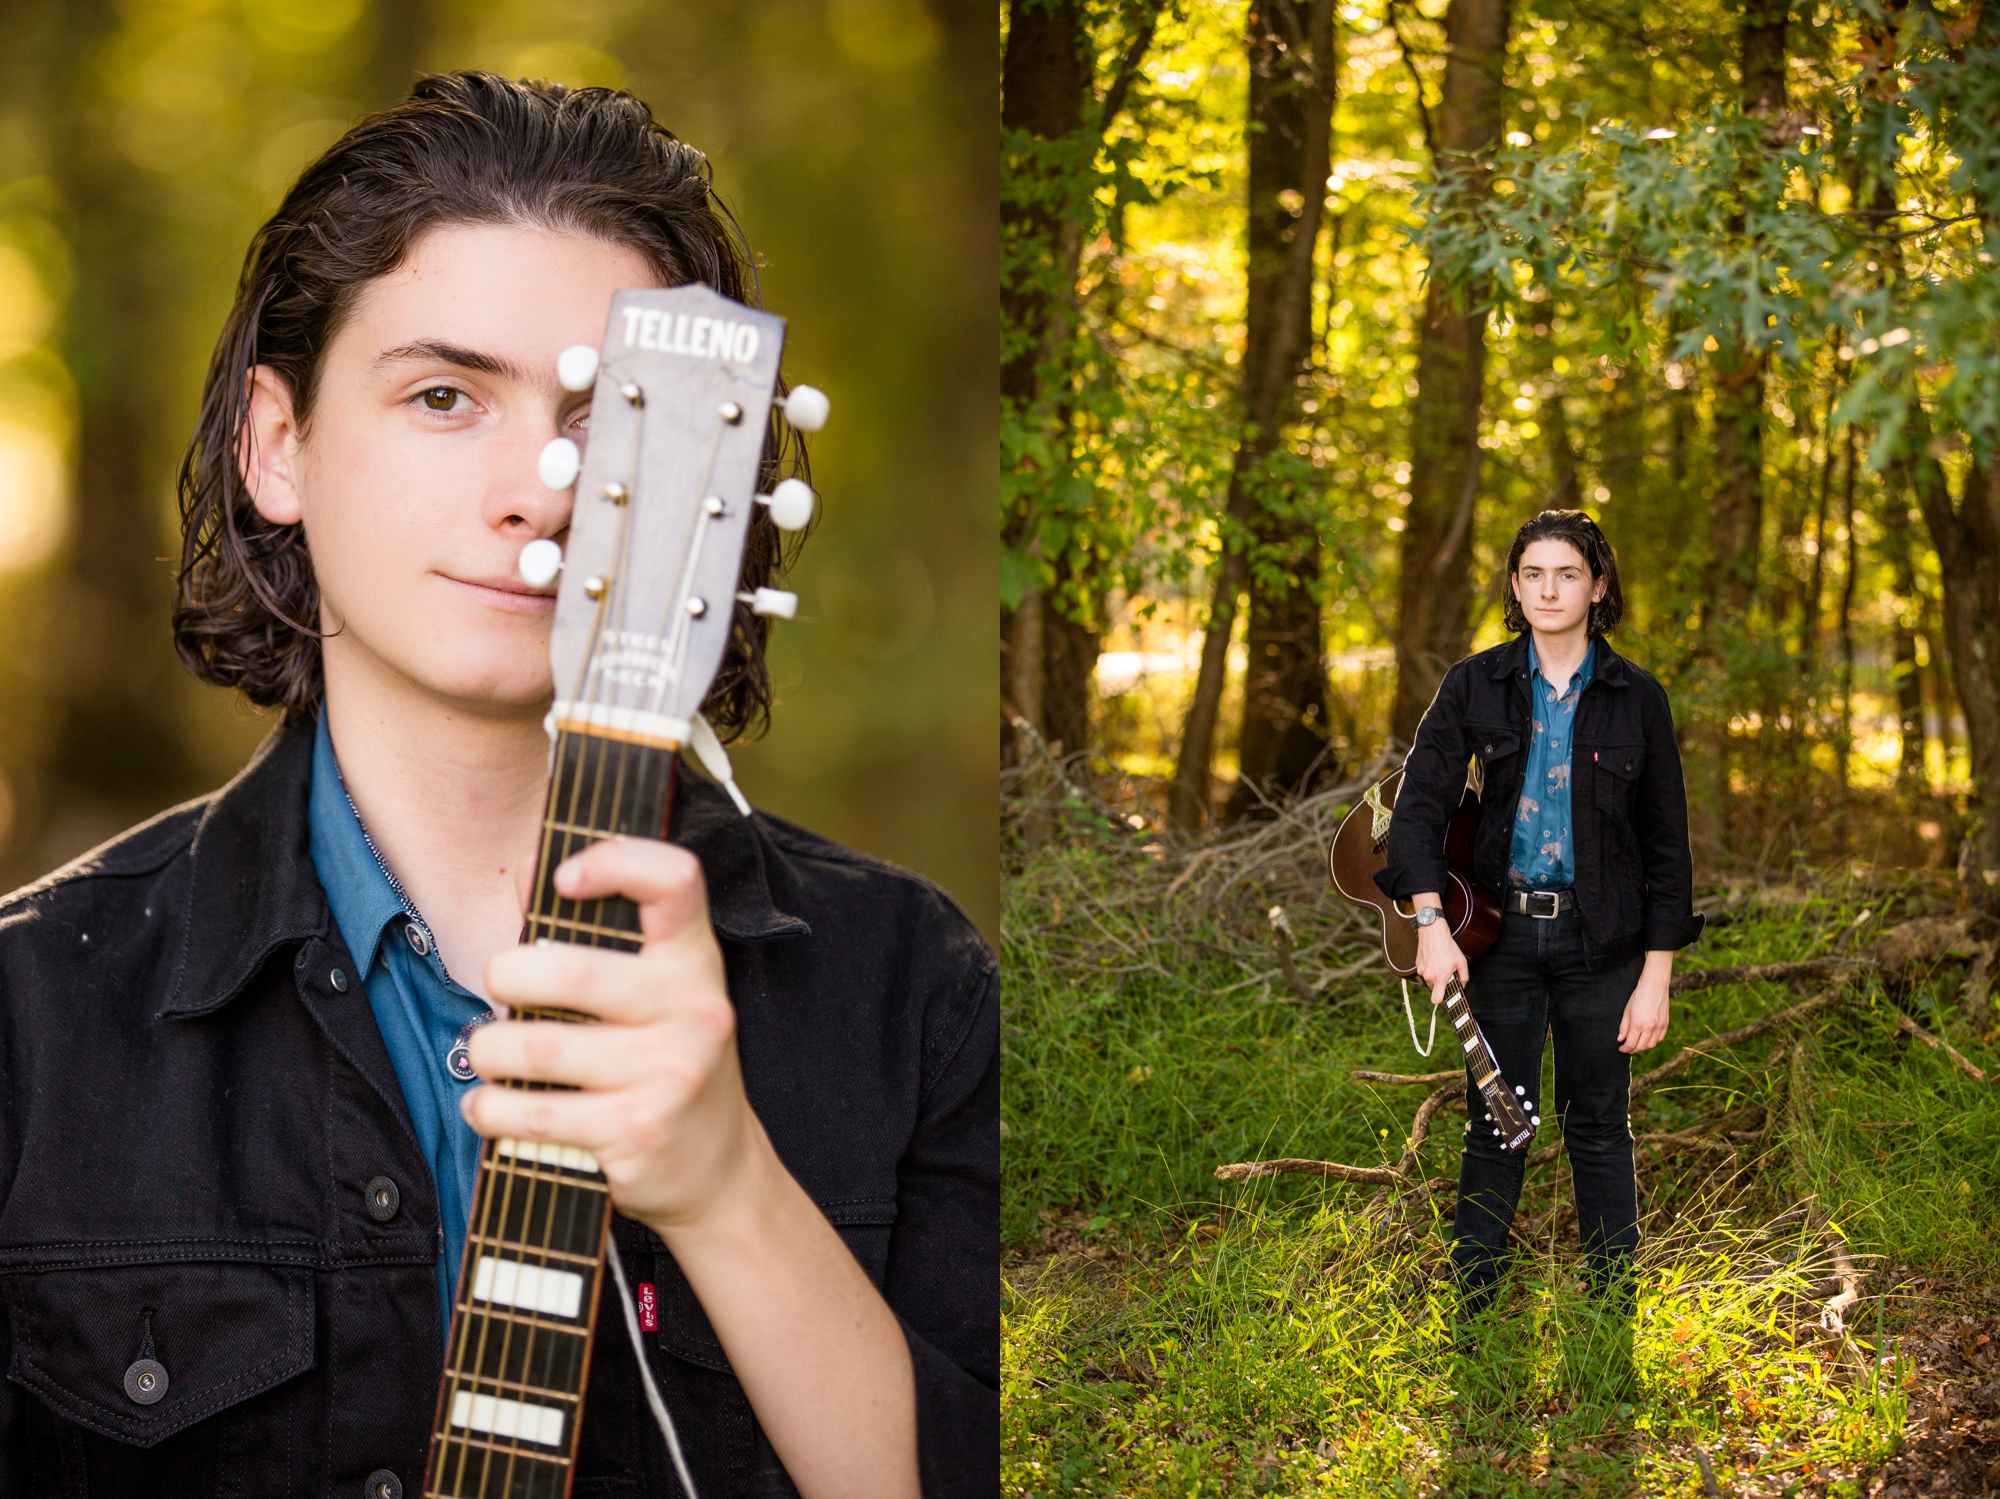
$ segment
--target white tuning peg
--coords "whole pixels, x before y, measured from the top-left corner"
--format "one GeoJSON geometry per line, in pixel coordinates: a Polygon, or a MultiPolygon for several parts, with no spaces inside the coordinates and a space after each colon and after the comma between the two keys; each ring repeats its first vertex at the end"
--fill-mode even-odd
{"type": "Polygon", "coordinates": [[[826,424],[830,410],[829,400],[823,392],[809,385],[799,385],[791,390],[779,403],[791,425],[803,432],[816,432],[826,424]]]}
{"type": "Polygon", "coordinates": [[[557,358],[557,371],[559,382],[566,391],[582,392],[590,389],[594,384],[600,361],[598,351],[592,346],[580,344],[566,348],[557,358]]]}
{"type": "Polygon", "coordinates": [[[575,482],[581,466],[582,456],[576,444],[569,439],[559,437],[552,440],[542,449],[538,459],[538,475],[545,486],[555,490],[565,489],[575,482]]]}
{"type": "Polygon", "coordinates": [[[779,483],[771,494],[755,496],[758,502],[768,507],[773,521],[781,530],[795,531],[803,528],[812,520],[816,502],[812,488],[802,480],[790,478],[779,483]]]}
{"type": "Polygon", "coordinates": [[[563,554],[559,544],[545,538],[533,541],[524,546],[517,561],[517,569],[522,580],[537,589],[546,587],[556,576],[563,566],[563,554]]]}
{"type": "Polygon", "coordinates": [[[789,620],[795,617],[799,600],[797,594],[787,591],[760,586],[751,593],[740,593],[736,596],[739,601],[750,605],[754,614],[761,616],[772,616],[789,620]]]}

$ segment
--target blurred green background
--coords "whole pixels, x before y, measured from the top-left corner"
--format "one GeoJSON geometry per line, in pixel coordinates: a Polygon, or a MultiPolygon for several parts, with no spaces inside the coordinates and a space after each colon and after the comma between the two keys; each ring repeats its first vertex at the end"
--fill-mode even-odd
{"type": "Polygon", "coordinates": [[[177,536],[171,482],[248,239],[304,165],[361,115],[404,96],[417,73],[466,67],[632,90],[669,129],[703,149],[760,256],[765,305],[790,320],[786,373],[829,391],[835,416],[813,446],[823,517],[794,575],[801,621],[776,629],[778,703],[769,737],[737,752],[740,779],[761,807],[933,877],[992,934],[997,920],[995,551],[997,363],[995,37],[990,12],[951,0],[765,0],[739,5],[571,0],[0,0],[0,882],[10,889],[163,807],[213,788],[238,768],[272,723],[229,695],[194,683],[174,660],[167,623],[177,536]]]}

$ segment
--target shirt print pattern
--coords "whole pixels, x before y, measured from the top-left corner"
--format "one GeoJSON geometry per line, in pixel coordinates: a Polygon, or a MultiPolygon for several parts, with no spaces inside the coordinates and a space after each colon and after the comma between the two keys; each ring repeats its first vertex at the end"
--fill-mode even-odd
{"type": "Polygon", "coordinates": [[[1532,639],[1529,643],[1531,731],[1521,795],[1510,846],[1508,881],[1515,888],[1543,890],[1571,888],[1575,881],[1571,778],[1574,716],[1582,692],[1594,673],[1595,641],[1587,647],[1582,662],[1565,687],[1559,688],[1544,676],[1532,639]]]}

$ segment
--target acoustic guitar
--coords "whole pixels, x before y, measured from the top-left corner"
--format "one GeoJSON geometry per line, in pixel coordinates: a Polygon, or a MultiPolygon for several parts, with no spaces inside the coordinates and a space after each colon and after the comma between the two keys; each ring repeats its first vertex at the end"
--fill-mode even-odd
{"type": "MultiPolygon", "coordinates": [[[[785,530],[803,527],[814,510],[811,488],[792,478],[759,495],[774,406],[800,431],[818,430],[827,415],[827,398],[807,385],[776,395],[784,322],[697,285],[617,292],[602,349],[565,349],[556,372],[566,390],[593,390],[588,455],[560,437],[540,453],[540,479],[551,488],[577,487],[566,558],[552,541],[530,542],[519,559],[522,577],[539,588],[562,573],[551,643],[557,699],[549,716],[550,782],[525,939],[637,951],[642,945],[637,906],[621,896],[573,902],[555,893],[552,872],[568,856],[608,836],[666,837],[683,748],[691,748],[747,815],[718,739],[699,713],[733,630],[749,627],[749,615],[793,617],[797,597],[775,588],[738,592],[746,534],[759,505],[785,530]]],[[[565,1499],[570,1492],[599,1306],[619,1303],[636,1345],[639,1325],[615,1261],[612,1291],[600,1292],[612,1209],[608,1184],[595,1159],[581,1148],[500,1138],[483,1143],[426,1470],[427,1499],[565,1499]]],[[[642,1356],[641,1372],[689,1498],[693,1488],[642,1356]]],[[[521,1018],[585,1023],[594,1017],[546,1008],[518,1008],[521,1018]]]]}
{"type": "MultiPolygon", "coordinates": [[[[1397,770],[1369,789],[1342,822],[1327,852],[1334,891],[1351,903],[1374,910],[1381,919],[1384,959],[1399,976],[1416,972],[1418,939],[1414,908],[1383,894],[1373,876],[1387,865],[1386,843],[1404,771],[1397,770]]],[[[1444,850],[1448,869],[1444,921],[1469,960],[1488,951],[1500,935],[1503,914],[1496,896],[1476,881],[1470,872],[1481,803],[1469,788],[1447,825],[1444,850]]],[[[1472,1013],[1456,974],[1447,981],[1442,1001],[1462,1049],[1470,1077],[1483,1098],[1503,1150],[1523,1150],[1532,1139],[1540,1118],[1528,1116],[1521,1103],[1526,1089],[1506,1082],[1472,1013]]]]}

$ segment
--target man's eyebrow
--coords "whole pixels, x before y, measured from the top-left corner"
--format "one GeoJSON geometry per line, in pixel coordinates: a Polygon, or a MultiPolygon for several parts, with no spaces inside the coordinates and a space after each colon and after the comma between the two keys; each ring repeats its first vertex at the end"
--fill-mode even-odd
{"type": "Polygon", "coordinates": [[[500,357],[435,339],[421,339],[384,351],[375,362],[378,366],[401,361],[435,361],[503,379],[525,382],[524,372],[511,362],[500,357]]]}

